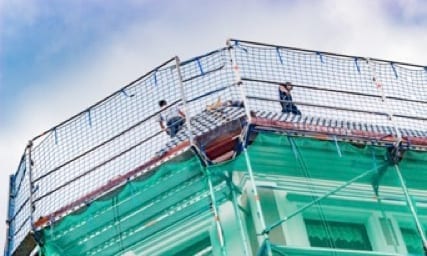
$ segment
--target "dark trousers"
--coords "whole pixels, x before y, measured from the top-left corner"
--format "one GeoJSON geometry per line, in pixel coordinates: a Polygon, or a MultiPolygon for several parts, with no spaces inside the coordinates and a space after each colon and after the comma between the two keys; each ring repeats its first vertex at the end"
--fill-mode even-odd
{"type": "Polygon", "coordinates": [[[185,122],[185,119],[180,116],[175,116],[177,117],[173,117],[167,121],[167,133],[169,134],[171,138],[175,137],[178,132],[182,127],[185,122]]]}
{"type": "Polygon", "coordinates": [[[301,115],[301,113],[294,103],[293,105],[291,94],[290,96],[280,91],[279,92],[279,97],[281,101],[280,103],[282,107],[282,112],[285,113],[292,113],[296,115],[301,115]]]}

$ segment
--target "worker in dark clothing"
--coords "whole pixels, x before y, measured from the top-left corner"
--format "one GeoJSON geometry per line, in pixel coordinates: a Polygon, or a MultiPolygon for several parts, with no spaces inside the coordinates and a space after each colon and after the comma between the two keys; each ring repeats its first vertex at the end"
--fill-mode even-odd
{"type": "Polygon", "coordinates": [[[282,108],[282,112],[285,113],[292,113],[296,115],[301,115],[300,111],[292,101],[292,97],[291,92],[293,88],[293,85],[289,82],[285,82],[287,83],[281,84],[279,86],[279,97],[282,108]]]}
{"type": "Polygon", "coordinates": [[[185,115],[179,108],[175,107],[171,107],[166,109],[168,103],[164,100],[160,100],[162,101],[159,101],[159,106],[162,110],[164,109],[158,116],[158,121],[162,129],[163,130],[172,138],[176,136],[176,135],[183,126],[185,122],[185,115]]]}

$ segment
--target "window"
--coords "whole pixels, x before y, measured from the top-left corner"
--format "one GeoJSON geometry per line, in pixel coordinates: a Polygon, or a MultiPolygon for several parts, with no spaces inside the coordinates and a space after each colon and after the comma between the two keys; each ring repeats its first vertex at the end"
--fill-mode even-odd
{"type": "Polygon", "coordinates": [[[414,229],[404,228],[400,228],[403,239],[406,245],[406,246],[408,253],[418,255],[424,255],[423,247],[421,239],[419,235],[414,229]]]}
{"type": "Polygon", "coordinates": [[[326,221],[314,219],[304,219],[305,224],[311,247],[321,247],[345,249],[360,250],[367,250],[371,251],[372,247],[364,224],[332,221],[326,221]]]}
{"type": "Polygon", "coordinates": [[[209,233],[206,232],[198,236],[194,237],[190,240],[186,241],[173,249],[164,254],[166,255],[195,255],[199,256],[212,255],[212,248],[209,233]]]}

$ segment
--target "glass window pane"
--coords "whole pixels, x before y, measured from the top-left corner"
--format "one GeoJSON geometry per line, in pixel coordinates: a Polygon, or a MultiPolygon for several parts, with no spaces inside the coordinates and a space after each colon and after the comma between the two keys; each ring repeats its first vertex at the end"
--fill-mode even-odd
{"type": "Polygon", "coordinates": [[[409,253],[417,255],[424,255],[422,243],[421,239],[417,232],[415,230],[407,228],[400,228],[408,253],[409,253]]]}
{"type": "Polygon", "coordinates": [[[309,238],[310,244],[313,247],[322,247],[346,249],[361,250],[373,250],[367,234],[365,226],[363,224],[339,222],[331,221],[326,221],[311,219],[305,219],[305,224],[309,238]]]}

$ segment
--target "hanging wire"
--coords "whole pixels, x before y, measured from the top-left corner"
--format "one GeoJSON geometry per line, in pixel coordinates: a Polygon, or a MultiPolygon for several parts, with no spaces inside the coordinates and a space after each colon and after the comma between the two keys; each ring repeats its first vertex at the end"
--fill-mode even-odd
{"type": "MultiPolygon", "coordinates": [[[[294,154],[298,157],[296,157],[298,164],[300,170],[306,179],[308,179],[309,183],[309,187],[311,196],[314,202],[318,198],[315,196],[317,193],[315,186],[315,184],[310,173],[310,171],[307,166],[304,158],[299,148],[296,144],[293,138],[289,136],[287,136],[289,141],[291,142],[293,151],[295,151],[294,154]]],[[[335,242],[333,238],[331,230],[327,222],[326,216],[323,209],[321,201],[317,201],[315,209],[318,213],[319,214],[322,225],[326,232],[328,237],[328,241],[330,248],[336,248],[335,242]]]]}

